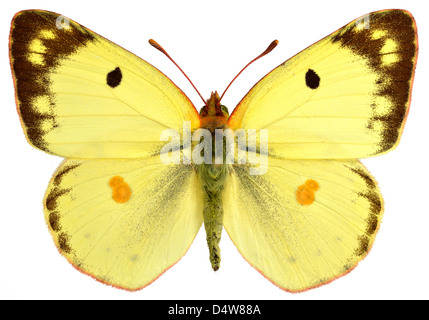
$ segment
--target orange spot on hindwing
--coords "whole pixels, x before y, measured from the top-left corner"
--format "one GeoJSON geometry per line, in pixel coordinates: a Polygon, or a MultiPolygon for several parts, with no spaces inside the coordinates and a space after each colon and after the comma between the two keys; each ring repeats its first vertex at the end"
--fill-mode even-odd
{"type": "Polygon", "coordinates": [[[319,185],[318,184],[315,180],[309,179],[303,185],[299,186],[296,192],[296,198],[298,202],[302,205],[310,205],[314,202],[315,198],[315,192],[319,189],[319,185]]]}
{"type": "Polygon", "coordinates": [[[124,179],[122,177],[118,176],[115,176],[111,178],[109,182],[109,186],[112,188],[114,188],[119,185],[123,183],[124,179]]]}
{"type": "Polygon", "coordinates": [[[131,189],[128,184],[124,182],[124,178],[119,176],[115,176],[110,179],[109,184],[109,185],[112,189],[112,197],[115,202],[120,203],[124,203],[128,201],[131,197],[132,194],[131,189]]]}

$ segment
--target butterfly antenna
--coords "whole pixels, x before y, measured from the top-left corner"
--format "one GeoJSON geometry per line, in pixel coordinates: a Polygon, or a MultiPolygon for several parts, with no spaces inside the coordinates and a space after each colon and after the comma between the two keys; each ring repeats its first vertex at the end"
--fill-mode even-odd
{"type": "Polygon", "coordinates": [[[248,63],[245,67],[241,69],[241,70],[232,80],[226,88],[220,98],[218,103],[220,103],[220,99],[221,100],[228,89],[238,76],[251,64],[257,60],[261,58],[272,51],[277,45],[278,44],[278,40],[275,40],[270,43],[270,44],[266,49],[266,50],[259,55],[248,63]]]}
{"type": "Polygon", "coordinates": [[[178,65],[170,56],[165,50],[163,47],[158,44],[155,40],[151,39],[149,41],[150,46],[151,45],[155,48],[160,51],[171,60],[182,73],[188,80],[196,91],[202,100],[203,100],[205,106],[206,105],[207,107],[207,103],[204,99],[200,93],[194,85],[190,79],[185,73],[178,65]]]}

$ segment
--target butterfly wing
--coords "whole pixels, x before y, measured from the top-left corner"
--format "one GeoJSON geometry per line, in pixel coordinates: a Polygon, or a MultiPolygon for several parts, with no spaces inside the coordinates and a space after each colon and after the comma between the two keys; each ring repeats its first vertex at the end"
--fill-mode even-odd
{"type": "MultiPolygon", "coordinates": [[[[350,271],[370,250],[380,223],[383,211],[383,201],[375,180],[356,158],[371,156],[389,151],[397,145],[410,104],[411,89],[417,54],[417,38],[415,22],[408,12],[400,10],[387,10],[373,13],[352,22],[298,54],[275,69],[254,86],[238,105],[227,122],[232,129],[268,129],[268,152],[263,152],[252,146],[246,145],[248,159],[266,156],[268,161],[261,164],[263,175],[251,175],[250,169],[255,166],[233,164],[224,194],[224,225],[230,237],[246,260],[279,287],[292,292],[302,291],[322,285],[350,271]]],[[[261,131],[257,132],[257,137],[263,142],[261,131]]]]}
{"type": "Polygon", "coordinates": [[[270,157],[268,161],[268,171],[263,175],[250,175],[248,166],[242,165],[234,165],[223,196],[224,206],[224,227],[241,254],[247,261],[267,278],[279,287],[292,292],[303,291],[327,283],[351,270],[362,259],[366,256],[372,245],[382,217],[383,209],[383,202],[375,180],[358,160],[292,160],[278,159],[270,157]]]}
{"type": "Polygon", "coordinates": [[[24,131],[29,142],[34,146],[52,154],[74,158],[136,158],[145,157],[159,152],[161,131],[171,128],[178,130],[182,129],[184,120],[190,121],[192,129],[199,127],[199,115],[189,99],[164,75],[151,65],[115,44],[69,19],[51,12],[30,10],[17,13],[12,22],[10,38],[10,57],[18,108],[24,131]]]}
{"type": "Polygon", "coordinates": [[[411,89],[417,55],[417,37],[415,21],[409,12],[401,10],[386,10],[372,13],[362,19],[357,19],[294,56],[268,74],[252,88],[235,109],[230,118],[228,124],[233,129],[268,129],[269,139],[269,154],[274,156],[293,159],[360,158],[387,152],[396,146],[402,131],[410,103],[411,89]]]}
{"type": "Polygon", "coordinates": [[[140,160],[65,160],[60,166],[51,180],[45,198],[45,217],[51,233],[60,252],[78,269],[102,282],[130,290],[137,290],[149,284],[179,260],[187,251],[202,224],[202,188],[194,170],[190,165],[164,165],[158,155],[140,160]]]}

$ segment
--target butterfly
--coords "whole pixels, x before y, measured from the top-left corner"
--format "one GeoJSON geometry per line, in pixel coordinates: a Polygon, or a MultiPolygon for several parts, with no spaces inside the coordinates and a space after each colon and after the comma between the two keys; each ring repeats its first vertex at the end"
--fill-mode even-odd
{"type": "MultiPolygon", "coordinates": [[[[220,238],[224,228],[242,256],[271,282],[288,292],[300,292],[326,284],[351,271],[370,251],[380,224],[384,208],[382,196],[375,180],[358,159],[383,154],[397,147],[409,109],[418,48],[416,25],[412,15],[404,10],[386,10],[374,12],[353,21],[299,53],[274,69],[253,86],[230,115],[217,92],[213,92],[199,112],[183,92],[166,76],[147,62],[70,19],[49,11],[28,10],[17,13],[12,20],[9,49],[18,112],[26,138],[31,145],[48,153],[65,158],[51,179],[43,201],[46,222],[57,248],[75,268],[103,283],[131,291],[141,289],[154,281],[185,254],[204,223],[211,266],[216,271],[220,266],[220,238]]],[[[150,43],[169,56],[155,41],[150,43]]],[[[273,42],[264,54],[273,49],[277,42],[273,42]]]]}

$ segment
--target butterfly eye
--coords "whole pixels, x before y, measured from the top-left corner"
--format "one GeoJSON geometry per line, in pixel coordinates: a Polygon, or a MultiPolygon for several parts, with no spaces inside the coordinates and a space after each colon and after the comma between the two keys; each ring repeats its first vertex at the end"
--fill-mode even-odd
{"type": "Polygon", "coordinates": [[[201,117],[203,112],[203,111],[205,107],[204,105],[200,110],[199,113],[201,117]]]}
{"type": "Polygon", "coordinates": [[[222,105],[221,106],[221,110],[225,117],[229,117],[229,112],[226,106],[222,105]]]}

